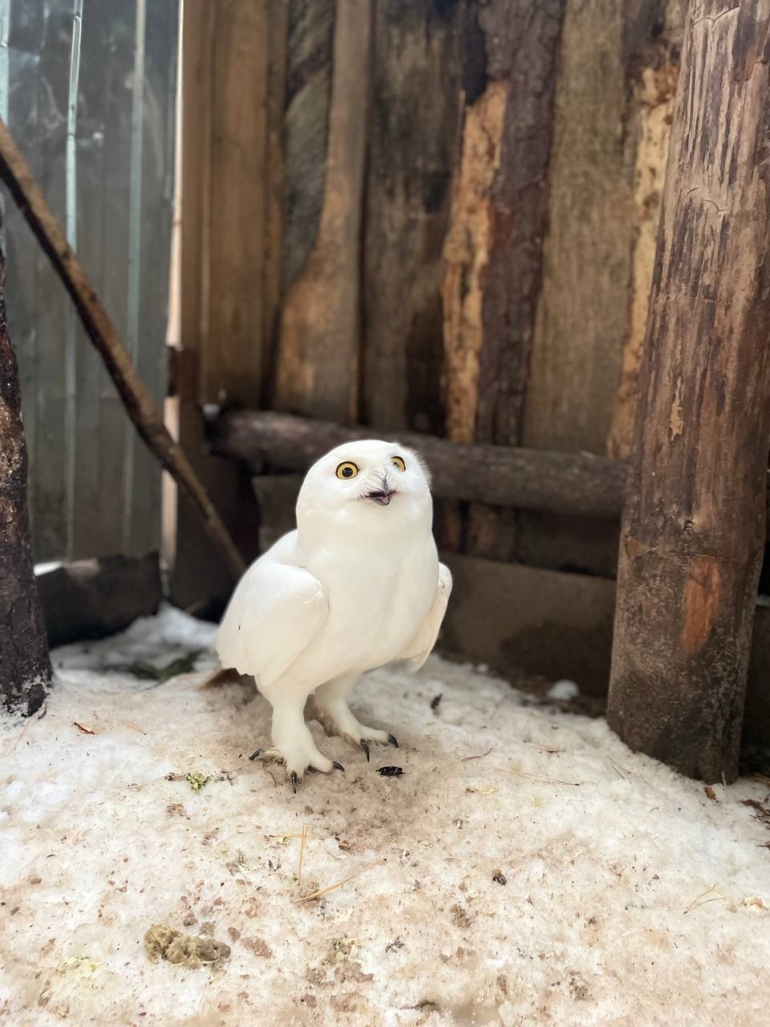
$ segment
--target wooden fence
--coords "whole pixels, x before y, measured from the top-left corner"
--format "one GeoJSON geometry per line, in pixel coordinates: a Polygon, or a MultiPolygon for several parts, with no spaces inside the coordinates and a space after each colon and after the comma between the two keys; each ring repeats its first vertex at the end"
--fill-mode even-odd
{"type": "MultiPolygon", "coordinates": [[[[376,434],[412,430],[463,442],[628,457],[685,8],[681,0],[323,0],[236,0],[223,6],[188,0],[185,9],[184,58],[182,346],[175,375],[182,400],[182,434],[192,452],[201,440],[197,403],[257,407],[367,425],[376,434]]],[[[596,519],[448,501],[440,504],[437,527],[444,550],[612,577],[617,564],[617,527],[596,519]]],[[[181,545],[188,548],[192,572],[182,552],[180,598],[195,602],[203,541],[182,512],[181,545]]],[[[247,485],[208,462],[225,515],[238,531],[247,485]]],[[[247,550],[254,540],[247,530],[240,538],[247,550]]],[[[203,577],[216,588],[214,569],[203,577]]]]}

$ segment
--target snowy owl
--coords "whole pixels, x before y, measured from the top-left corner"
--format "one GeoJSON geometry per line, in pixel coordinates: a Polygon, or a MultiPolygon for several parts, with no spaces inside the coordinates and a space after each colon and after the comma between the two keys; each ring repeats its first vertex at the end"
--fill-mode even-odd
{"type": "Polygon", "coordinates": [[[297,528],[282,538],[250,566],[236,588],[214,642],[222,667],[255,677],[259,690],[272,706],[272,748],[258,750],[251,758],[282,762],[294,789],[307,771],[326,773],[345,769],[318,751],[303,716],[307,698],[314,694],[314,715],[329,734],[342,735],[369,755],[369,742],[399,744],[391,734],[361,724],[351,712],[346,699],[363,672],[397,660],[407,660],[415,671],[421,667],[435,643],[451,590],[451,574],[439,561],[432,533],[432,503],[427,472],[417,454],[396,444],[380,441],[357,441],[337,447],[315,463],[305,476],[296,507],[297,528]]]}

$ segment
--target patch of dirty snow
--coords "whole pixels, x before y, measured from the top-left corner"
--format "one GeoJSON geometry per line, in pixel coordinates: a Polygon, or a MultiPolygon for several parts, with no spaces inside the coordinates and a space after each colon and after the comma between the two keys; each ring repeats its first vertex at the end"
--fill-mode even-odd
{"type": "Polygon", "coordinates": [[[559,701],[568,702],[576,698],[580,693],[579,687],[575,682],[568,680],[561,680],[556,682],[550,687],[546,693],[547,697],[555,701],[559,701]]]}
{"type": "Polygon", "coordinates": [[[203,685],[212,660],[204,651],[191,673],[158,685],[127,670],[138,661],[159,667],[210,644],[212,629],[168,608],[116,638],[55,651],[58,680],[43,717],[0,726],[0,1020],[16,1027],[97,1024],[101,1027],[217,1027],[313,1025],[532,1025],[640,1027],[752,1027],[764,1021],[770,975],[770,835],[761,820],[768,789],[754,780],[708,791],[648,759],[633,755],[598,721],[531,706],[505,683],[433,657],[417,678],[389,669],[369,674],[355,695],[359,714],[395,732],[402,749],[372,749],[373,762],[311,725],[321,749],[345,765],[346,773],[308,778],[295,796],[277,768],[251,765],[247,755],[268,739],[268,707],[247,685],[203,685]],[[228,956],[204,966],[148,957],[156,933],[171,940],[180,932],[228,956]],[[399,765],[403,776],[380,776],[379,767],[399,765]]]}

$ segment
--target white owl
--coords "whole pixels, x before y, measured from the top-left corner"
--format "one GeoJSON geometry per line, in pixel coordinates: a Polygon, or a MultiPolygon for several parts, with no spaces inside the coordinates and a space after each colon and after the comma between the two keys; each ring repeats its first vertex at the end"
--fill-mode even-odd
{"type": "Polygon", "coordinates": [[[282,761],[294,789],[307,771],[329,772],[345,769],[319,752],[303,717],[307,697],[314,693],[315,716],[328,733],[345,737],[369,755],[369,742],[399,744],[391,734],[360,724],[349,708],[347,698],[362,673],[396,660],[408,660],[415,671],[422,665],[435,644],[451,589],[451,572],[439,562],[432,531],[432,505],[428,474],[416,453],[392,443],[362,440],[335,448],[311,467],[301,487],[296,510],[297,526],[250,566],[237,586],[214,642],[222,666],[255,677],[260,693],[272,704],[272,748],[258,750],[251,759],[282,761]]]}

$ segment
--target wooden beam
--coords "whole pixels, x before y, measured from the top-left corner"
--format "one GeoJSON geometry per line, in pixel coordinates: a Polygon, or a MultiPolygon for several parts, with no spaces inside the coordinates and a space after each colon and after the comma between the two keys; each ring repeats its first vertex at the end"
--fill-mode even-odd
{"type": "Polygon", "coordinates": [[[752,625],[765,532],[766,469],[770,436],[770,306],[770,219],[765,172],[770,124],[767,54],[770,41],[770,0],[749,0],[729,8],[720,0],[693,0],[687,24],[666,181],[635,432],[635,456],[622,535],[608,721],[629,746],[664,761],[687,775],[711,781],[736,778],[752,625]]]}
{"type": "MultiPolygon", "coordinates": [[[[624,465],[604,458],[484,445],[464,446],[426,435],[400,431],[397,436],[399,442],[419,451],[431,468],[434,494],[441,497],[483,502],[495,505],[583,515],[610,519],[619,517],[623,506],[626,470],[624,465]]],[[[373,437],[372,429],[343,427],[330,423],[281,414],[246,411],[231,411],[221,415],[212,425],[210,443],[214,453],[242,460],[255,468],[265,463],[292,470],[303,471],[330,449],[347,441],[373,437]]]]}
{"type": "Polygon", "coordinates": [[[33,569],[27,502],[27,453],[22,422],[21,395],[16,357],[7,330],[4,294],[4,259],[0,253],[0,668],[0,704],[13,713],[31,714],[41,707],[51,682],[52,675],[41,604],[33,569]]]}

